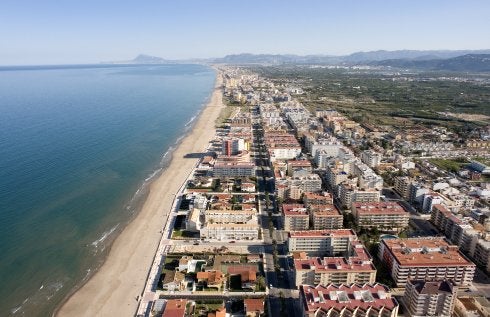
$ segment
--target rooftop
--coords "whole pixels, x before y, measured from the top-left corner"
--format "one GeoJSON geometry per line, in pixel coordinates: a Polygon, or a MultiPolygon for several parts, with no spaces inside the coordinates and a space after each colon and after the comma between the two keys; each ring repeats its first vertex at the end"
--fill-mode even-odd
{"type": "Polygon", "coordinates": [[[330,284],[325,286],[321,285],[316,286],[300,285],[300,292],[304,297],[304,305],[309,313],[321,309],[328,310],[333,308],[339,311],[345,308],[350,310],[361,309],[365,311],[370,308],[379,309],[384,308],[390,310],[395,309],[399,304],[392,298],[388,288],[381,284],[366,284],[362,285],[358,284],[346,285],[342,284],[340,285],[330,284]]]}
{"type": "Polygon", "coordinates": [[[406,239],[384,239],[380,242],[385,245],[386,245],[398,263],[404,266],[451,266],[455,265],[460,266],[474,266],[474,264],[465,257],[462,254],[457,246],[450,245],[442,238],[408,238],[406,239]]]}
{"type": "Polygon", "coordinates": [[[289,233],[289,237],[293,238],[308,237],[315,238],[336,237],[352,237],[356,238],[356,236],[355,232],[351,229],[327,229],[325,230],[318,230],[296,231],[292,231],[289,233]]]}
{"type": "Polygon", "coordinates": [[[391,215],[395,214],[402,215],[408,215],[404,208],[397,202],[372,202],[368,203],[352,203],[352,208],[355,209],[357,214],[362,215],[372,215],[376,214],[391,215]]]}

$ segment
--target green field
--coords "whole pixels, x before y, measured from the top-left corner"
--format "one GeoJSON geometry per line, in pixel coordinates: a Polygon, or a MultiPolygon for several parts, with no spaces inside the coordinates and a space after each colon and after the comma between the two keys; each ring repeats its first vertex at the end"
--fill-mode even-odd
{"type": "Polygon", "coordinates": [[[464,167],[469,163],[466,159],[462,158],[448,159],[433,158],[428,160],[430,161],[430,162],[439,168],[450,172],[457,173],[460,169],[464,167]]]}

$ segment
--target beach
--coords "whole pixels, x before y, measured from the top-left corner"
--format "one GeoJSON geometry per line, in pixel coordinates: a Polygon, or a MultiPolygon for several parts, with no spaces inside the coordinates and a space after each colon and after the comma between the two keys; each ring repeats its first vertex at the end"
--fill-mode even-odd
{"type": "Polygon", "coordinates": [[[151,184],[148,196],[139,213],[127,226],[115,240],[105,262],[89,281],[73,294],[61,307],[57,312],[55,316],[134,316],[138,305],[136,297],[142,293],[155,253],[162,236],[162,231],[171,208],[176,194],[195,166],[198,160],[197,156],[184,157],[191,153],[202,153],[215,134],[215,121],[223,107],[221,84],[221,75],[217,74],[215,87],[208,103],[202,111],[193,128],[173,152],[171,162],[164,172],[151,184]]]}

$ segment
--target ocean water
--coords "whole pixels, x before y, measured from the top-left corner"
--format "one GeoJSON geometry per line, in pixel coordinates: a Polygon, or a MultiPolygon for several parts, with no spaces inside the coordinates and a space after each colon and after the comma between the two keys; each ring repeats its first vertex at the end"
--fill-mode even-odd
{"type": "Polygon", "coordinates": [[[136,213],[139,205],[145,198],[145,186],[165,165],[176,142],[190,127],[194,119],[211,94],[216,74],[211,68],[199,65],[164,65],[104,66],[98,65],[91,67],[46,67],[0,68],[0,316],[49,316],[66,295],[91,274],[101,264],[111,242],[136,213]]]}

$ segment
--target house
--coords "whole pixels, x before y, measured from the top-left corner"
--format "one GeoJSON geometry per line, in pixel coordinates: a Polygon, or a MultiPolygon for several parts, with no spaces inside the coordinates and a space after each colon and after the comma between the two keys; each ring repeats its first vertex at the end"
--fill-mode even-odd
{"type": "Polygon", "coordinates": [[[228,274],[231,276],[236,275],[240,275],[241,282],[242,284],[242,288],[250,288],[254,287],[257,279],[257,270],[256,266],[250,266],[232,266],[228,267],[228,274]]]}
{"type": "Polygon", "coordinates": [[[208,313],[207,317],[226,317],[226,309],[225,307],[221,307],[214,312],[208,313]]]}
{"type": "Polygon", "coordinates": [[[245,299],[244,300],[244,306],[246,314],[247,317],[258,317],[264,314],[264,299],[262,298],[247,298],[245,299]]]}
{"type": "Polygon", "coordinates": [[[165,309],[162,315],[162,317],[183,317],[185,316],[186,308],[188,301],[187,299],[169,299],[166,304],[165,309]]]}
{"type": "Polygon", "coordinates": [[[177,290],[181,290],[185,289],[186,285],[185,278],[185,274],[181,272],[175,271],[168,271],[165,275],[165,276],[162,282],[162,288],[165,290],[172,291],[177,290]]]}
{"type": "Polygon", "coordinates": [[[251,254],[247,255],[247,262],[250,263],[256,263],[261,262],[261,258],[259,254],[251,254]]]}
{"type": "Polygon", "coordinates": [[[207,287],[212,288],[216,288],[221,289],[222,285],[223,285],[224,277],[221,271],[211,270],[212,271],[198,272],[197,271],[197,276],[196,276],[198,283],[205,283],[207,287]]]}

